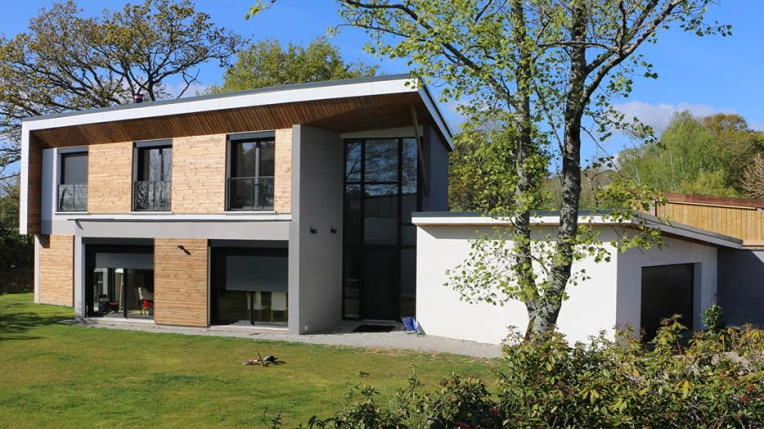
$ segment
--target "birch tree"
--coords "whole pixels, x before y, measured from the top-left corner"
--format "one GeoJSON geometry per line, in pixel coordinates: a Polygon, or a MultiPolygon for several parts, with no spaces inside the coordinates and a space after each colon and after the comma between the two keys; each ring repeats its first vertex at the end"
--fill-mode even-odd
{"type": "MultiPolygon", "coordinates": [[[[512,222],[512,248],[506,252],[505,270],[497,274],[486,273],[485,254],[476,249],[473,259],[452,274],[451,283],[467,301],[505,302],[509,299],[522,299],[529,315],[528,333],[543,334],[553,331],[572,273],[573,261],[590,253],[576,250],[593,246],[593,235],[579,224],[582,160],[582,136],[591,134],[603,139],[616,127],[624,126],[624,118],[611,110],[609,100],[629,96],[634,77],[657,78],[657,73],[638,49],[646,43],[657,43],[659,33],[673,27],[701,36],[730,33],[730,26],[703,21],[708,7],[716,3],[712,0],[337,0],[343,25],[365,29],[370,37],[366,50],[385,57],[408,59],[412,75],[442,84],[442,99],[467,102],[462,113],[472,120],[489,112],[503,127],[501,136],[509,149],[501,156],[514,167],[506,191],[512,204],[501,208],[512,222]],[[552,161],[561,164],[561,205],[559,226],[550,241],[549,257],[539,262],[535,256],[531,230],[533,212],[542,202],[541,185],[552,161]]],[[[626,205],[640,203],[626,201],[642,192],[611,189],[612,196],[623,198],[626,205]]],[[[277,0],[259,0],[250,11],[250,17],[273,4],[277,0]]]]}

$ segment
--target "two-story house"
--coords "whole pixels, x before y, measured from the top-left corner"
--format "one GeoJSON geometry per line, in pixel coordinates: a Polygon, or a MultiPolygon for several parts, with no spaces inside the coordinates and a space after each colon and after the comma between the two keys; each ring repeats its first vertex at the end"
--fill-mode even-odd
{"type": "Polygon", "coordinates": [[[416,229],[411,220],[411,212],[447,210],[448,159],[452,136],[428,88],[419,82],[401,75],[300,85],[116,107],[26,119],[22,125],[21,202],[20,228],[22,233],[35,235],[35,302],[74,306],[77,318],[110,317],[152,319],[156,324],[199,326],[231,323],[288,327],[289,333],[309,333],[328,328],[345,319],[391,320],[414,314],[416,294],[416,229]]]}

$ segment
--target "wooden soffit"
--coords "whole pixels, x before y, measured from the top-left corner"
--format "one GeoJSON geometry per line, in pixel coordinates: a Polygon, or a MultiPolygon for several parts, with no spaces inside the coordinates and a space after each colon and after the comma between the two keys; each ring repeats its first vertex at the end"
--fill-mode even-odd
{"type": "Polygon", "coordinates": [[[436,123],[417,92],[377,95],[269,105],[171,115],[98,123],[94,123],[36,130],[31,131],[32,137],[44,147],[67,147],[131,141],[136,141],[263,130],[290,128],[295,124],[313,126],[340,133],[411,126],[411,106],[413,105],[422,124],[432,125],[436,123]]]}

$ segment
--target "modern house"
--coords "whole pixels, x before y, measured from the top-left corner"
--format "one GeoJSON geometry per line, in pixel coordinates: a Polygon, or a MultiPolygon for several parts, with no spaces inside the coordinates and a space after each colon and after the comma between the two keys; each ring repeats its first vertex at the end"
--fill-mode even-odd
{"type": "Polygon", "coordinates": [[[232,323],[281,327],[296,335],[326,329],[345,319],[392,320],[415,314],[416,227],[412,224],[412,211],[447,211],[447,168],[452,136],[427,86],[401,75],[290,86],[85,111],[26,119],[22,125],[21,202],[20,228],[22,233],[35,235],[35,302],[73,306],[78,318],[110,317],[152,319],[156,324],[198,326],[232,323]]]}

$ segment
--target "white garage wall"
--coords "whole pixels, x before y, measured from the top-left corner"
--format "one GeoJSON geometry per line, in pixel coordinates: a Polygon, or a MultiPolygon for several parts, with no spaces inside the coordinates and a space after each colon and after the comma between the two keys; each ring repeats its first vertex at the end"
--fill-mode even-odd
{"type": "Polygon", "coordinates": [[[696,264],[694,274],[694,313],[692,321],[683,320],[682,323],[693,329],[699,330],[703,327],[701,313],[715,302],[717,279],[717,249],[711,246],[668,237],[663,237],[665,246],[661,249],[656,247],[648,250],[632,249],[618,257],[618,274],[617,321],[620,326],[630,325],[634,327],[640,327],[641,309],[641,272],[643,267],[691,263],[696,264]]]}
{"type": "MultiPolygon", "coordinates": [[[[503,307],[483,303],[468,304],[459,300],[459,294],[451,288],[443,285],[448,281],[445,271],[454,268],[468,256],[470,249],[469,239],[492,232],[491,226],[469,225],[419,225],[417,247],[417,320],[428,335],[432,335],[497,344],[507,336],[509,325],[519,327],[524,332],[528,322],[525,305],[518,301],[511,301],[503,307]]],[[[558,321],[558,329],[567,336],[569,341],[585,341],[589,336],[598,334],[600,330],[612,330],[616,323],[616,288],[618,255],[613,250],[611,262],[596,264],[591,258],[574,264],[574,270],[586,269],[591,279],[574,287],[568,287],[569,300],[564,303],[558,321]]],[[[602,241],[608,241],[615,235],[610,227],[600,227],[602,241]]],[[[548,227],[535,230],[540,235],[553,230],[548,227]]]]}

